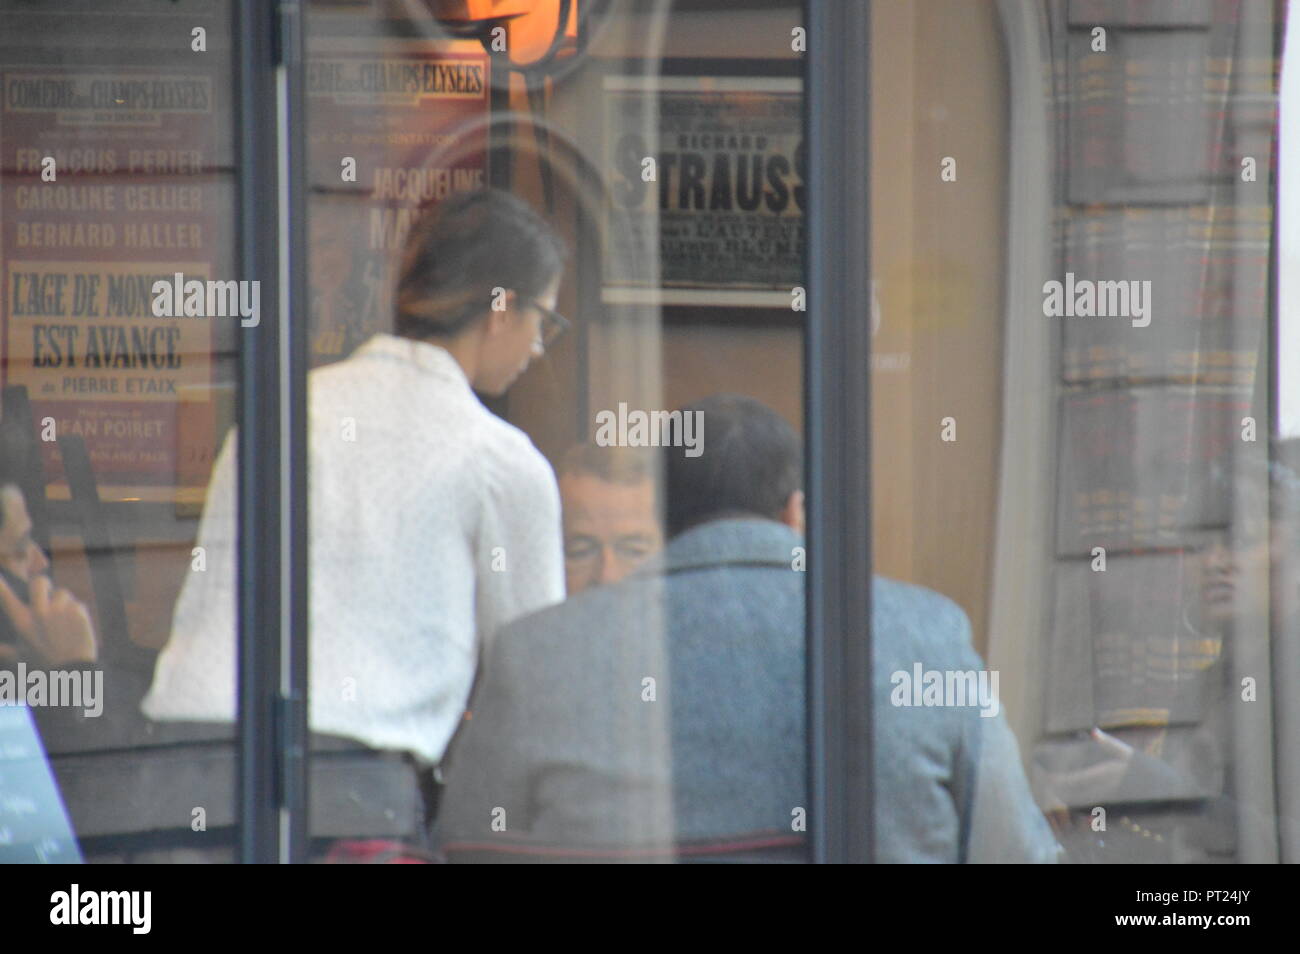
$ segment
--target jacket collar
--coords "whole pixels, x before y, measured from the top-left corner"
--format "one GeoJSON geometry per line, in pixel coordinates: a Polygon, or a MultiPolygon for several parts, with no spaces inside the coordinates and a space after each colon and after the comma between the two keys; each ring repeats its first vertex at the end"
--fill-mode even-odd
{"type": "Polygon", "coordinates": [[[693,528],[672,539],[663,551],[638,568],[635,575],[668,573],[727,565],[751,565],[791,568],[794,557],[793,548],[805,545],[802,537],[785,525],[769,519],[741,517],[715,520],[693,528]]]}
{"type": "Polygon", "coordinates": [[[432,343],[380,332],[376,334],[359,346],[356,352],[357,356],[377,356],[405,361],[424,371],[469,389],[470,384],[461,366],[448,351],[432,343]]]}

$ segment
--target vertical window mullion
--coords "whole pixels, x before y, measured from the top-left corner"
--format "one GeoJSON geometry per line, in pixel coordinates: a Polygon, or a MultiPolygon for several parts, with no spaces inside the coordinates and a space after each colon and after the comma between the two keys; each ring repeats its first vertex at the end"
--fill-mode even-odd
{"type": "Polygon", "coordinates": [[[873,800],[870,638],[871,534],[869,455],[870,326],[869,209],[869,2],[846,0],[837,3],[806,3],[805,118],[809,167],[809,197],[806,266],[809,310],[805,356],[808,518],[808,717],[810,764],[810,829],[814,862],[869,862],[873,851],[873,800]]]}
{"type": "Polygon", "coordinates": [[[239,371],[237,661],[239,756],[237,778],[241,860],[249,864],[306,859],[305,739],[306,601],[304,462],[305,454],[305,328],[281,320],[301,300],[304,205],[294,163],[301,163],[301,5],[295,0],[272,4],[254,0],[239,0],[235,8],[238,52],[239,278],[261,282],[260,323],[240,330],[239,371]]]}

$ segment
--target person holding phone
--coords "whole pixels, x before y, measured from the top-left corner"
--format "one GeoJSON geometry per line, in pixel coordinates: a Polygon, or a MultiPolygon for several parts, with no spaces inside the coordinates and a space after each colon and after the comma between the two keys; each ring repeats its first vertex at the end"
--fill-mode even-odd
{"type": "Polygon", "coordinates": [[[87,608],[66,589],[55,586],[48,575],[49,560],[32,538],[32,524],[21,488],[16,481],[0,473],[0,666],[22,661],[49,669],[96,660],[97,648],[93,627],[87,608]]]}

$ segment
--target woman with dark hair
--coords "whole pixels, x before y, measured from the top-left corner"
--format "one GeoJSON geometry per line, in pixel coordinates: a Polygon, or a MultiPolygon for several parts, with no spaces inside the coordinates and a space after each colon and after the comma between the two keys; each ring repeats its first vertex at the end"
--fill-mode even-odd
{"type": "Polygon", "coordinates": [[[415,225],[408,240],[397,291],[395,332],[404,338],[427,341],[452,354],[476,390],[494,396],[502,394],[527,366],[568,323],[554,311],[565,255],[563,242],[527,204],[505,192],[488,189],[457,195],[415,225]]]}
{"type": "MultiPolygon", "coordinates": [[[[424,766],[436,766],[463,714],[482,646],[503,623],[564,598],[564,581],[558,489],[549,465],[523,432],[489,412],[473,393],[502,394],[565,323],[554,311],[565,254],[563,242],[526,203],[495,189],[451,197],[412,229],[398,284],[394,334],[375,334],[344,361],[312,371],[309,384],[310,572],[310,720],[313,731],[348,737],[373,748],[411,752],[424,766]]],[[[189,574],[175,610],[171,640],[160,656],[144,712],[155,719],[229,720],[234,717],[235,441],[231,435],[216,462],[198,542],[205,550],[206,570],[189,574]]]]}

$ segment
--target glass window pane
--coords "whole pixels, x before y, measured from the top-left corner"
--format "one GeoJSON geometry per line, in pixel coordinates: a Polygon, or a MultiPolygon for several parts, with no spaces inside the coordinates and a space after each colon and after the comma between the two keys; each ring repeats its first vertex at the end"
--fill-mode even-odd
{"type": "MultiPolygon", "coordinates": [[[[879,307],[873,364],[875,559],[879,572],[947,595],[970,622],[969,666],[900,659],[900,715],[919,723],[930,705],[961,713],[968,707],[946,682],[927,703],[906,670],[920,662],[920,680],[967,670],[997,691],[999,715],[967,721],[998,741],[981,768],[1013,786],[1015,798],[974,804],[974,822],[1056,841],[1063,861],[1091,863],[1278,862],[1294,852],[1281,820],[1294,815],[1293,711],[1280,692],[1292,654],[1291,435],[1278,430],[1270,394],[1286,390],[1285,364],[1274,365],[1269,309],[1282,7],[1271,3],[1146,5],[1073,1],[1037,4],[875,3],[875,36],[910,37],[908,44],[874,44],[873,263],[879,307]]],[[[878,789],[879,812],[897,797],[878,789]]]]}
{"type": "Polygon", "coordinates": [[[189,309],[185,283],[238,279],[231,4],[205,1],[182,10],[154,3],[0,4],[0,208],[4,335],[0,557],[8,590],[0,624],[0,685],[8,674],[29,707],[60,796],[39,798],[38,820],[21,807],[42,762],[23,720],[9,719],[5,739],[27,739],[2,751],[28,753],[4,765],[0,783],[10,795],[0,825],[8,834],[0,858],[107,861],[231,860],[234,841],[233,677],[229,650],[177,666],[175,652],[210,627],[230,626],[233,594],[202,582],[233,575],[231,498],[216,494],[224,464],[216,455],[233,417],[239,313],[214,312],[206,293],[189,309]],[[66,840],[61,810],[79,847],[66,840]]]}
{"type": "Polygon", "coordinates": [[[452,860],[803,860],[806,840],[802,515],[802,311],[791,304],[802,277],[802,94],[791,31],[800,22],[797,5],[496,3],[489,21],[474,3],[405,19],[386,7],[317,5],[310,13],[307,72],[312,300],[310,405],[312,817],[314,856],[343,861],[365,857],[368,839],[415,858],[430,849],[452,860]]]}

